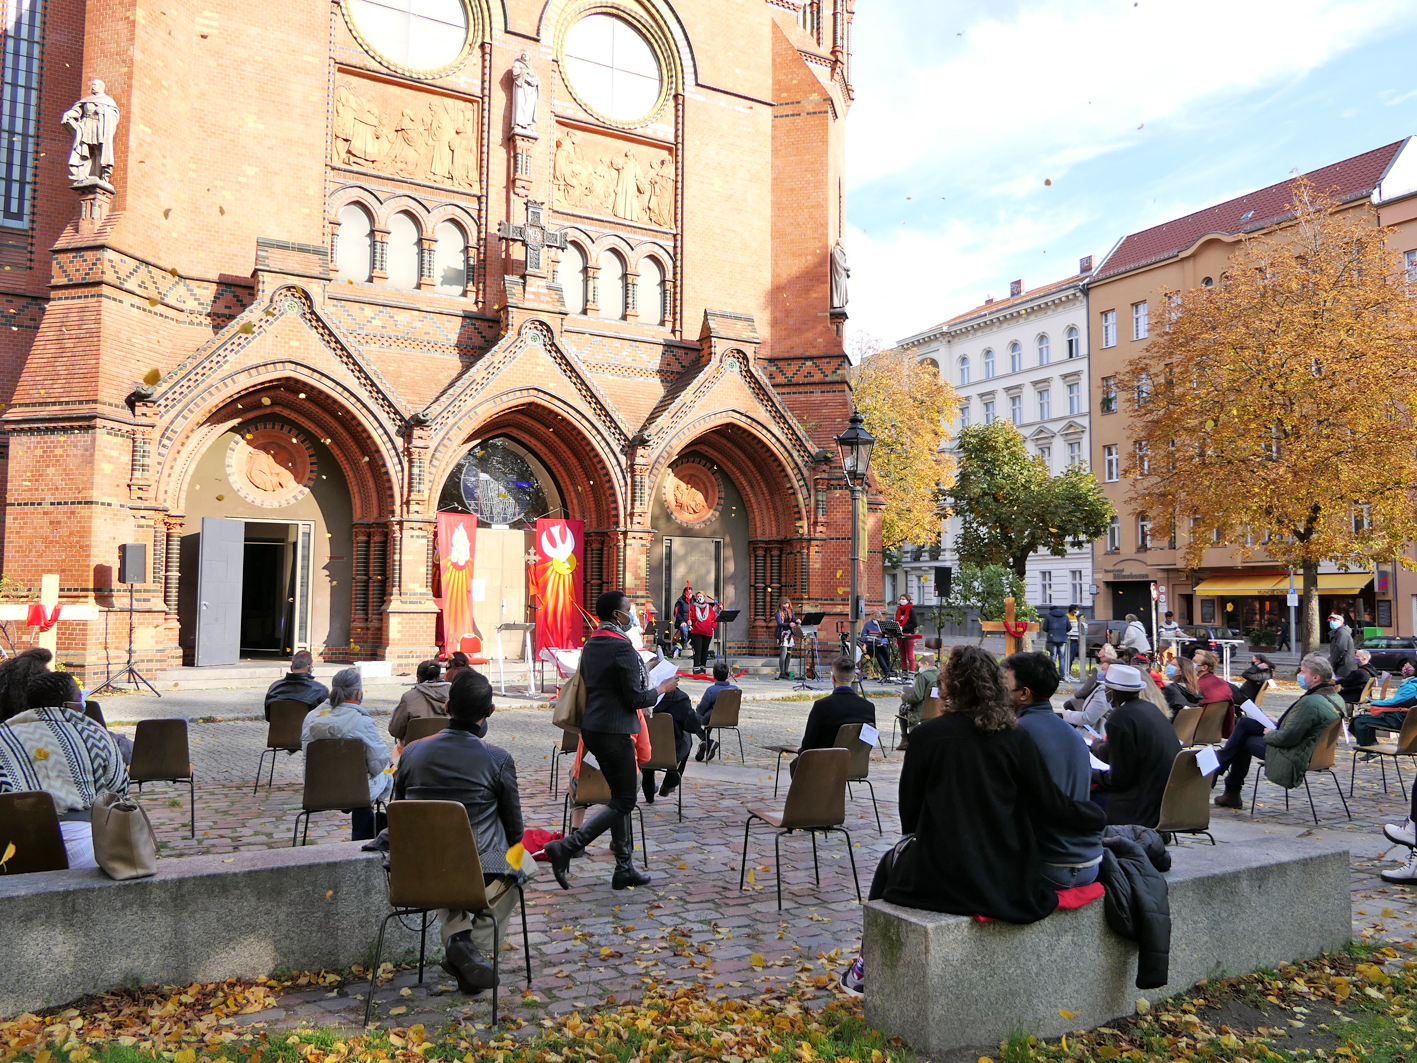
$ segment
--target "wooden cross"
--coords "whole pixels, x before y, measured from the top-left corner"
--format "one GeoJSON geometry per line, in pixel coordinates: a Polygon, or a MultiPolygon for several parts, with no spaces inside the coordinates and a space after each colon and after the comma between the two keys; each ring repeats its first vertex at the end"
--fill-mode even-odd
{"type": "Polygon", "coordinates": [[[539,275],[543,273],[543,247],[553,247],[564,250],[567,246],[567,237],[563,231],[549,232],[543,224],[544,202],[526,200],[527,221],[523,224],[515,224],[505,221],[499,222],[498,234],[502,239],[523,243],[525,247],[525,273],[539,275]]]}
{"type": "MultiPolygon", "coordinates": [[[[32,645],[49,649],[57,658],[57,623],[76,621],[89,621],[98,619],[99,611],[92,602],[60,603],[60,578],[58,574],[43,574],[41,578],[39,601],[47,615],[51,615],[54,607],[62,605],[59,618],[46,632],[32,627],[30,633],[32,645]]],[[[0,605],[0,621],[26,622],[29,617],[30,602],[0,605]]]]}
{"type": "Polygon", "coordinates": [[[1005,633],[1005,650],[1006,656],[1019,651],[1019,639],[1026,632],[1039,631],[1039,624],[1031,622],[1018,622],[1015,618],[1015,599],[1011,596],[1005,598],[1005,616],[1003,621],[993,621],[981,622],[981,629],[987,633],[1001,632],[1005,633]]]}

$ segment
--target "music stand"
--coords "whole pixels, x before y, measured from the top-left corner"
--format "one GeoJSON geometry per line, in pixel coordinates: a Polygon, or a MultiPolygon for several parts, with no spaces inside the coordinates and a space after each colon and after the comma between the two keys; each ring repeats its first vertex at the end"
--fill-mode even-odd
{"type": "Polygon", "coordinates": [[[719,655],[728,666],[730,671],[730,679],[732,666],[727,651],[726,625],[740,617],[741,609],[727,609],[719,612],[717,619],[719,650],[719,655]]]}
{"type": "Polygon", "coordinates": [[[799,636],[799,665],[801,673],[799,680],[794,686],[793,690],[814,690],[818,689],[807,677],[807,643],[810,638],[812,649],[812,672],[814,680],[820,669],[820,662],[818,652],[817,629],[827,613],[823,612],[804,613],[796,626],[799,636]]]}
{"type": "MultiPolygon", "coordinates": [[[[893,620],[881,619],[879,623],[882,636],[888,639],[892,650],[892,661],[894,665],[900,652],[898,643],[903,634],[899,624],[893,620]]],[[[886,681],[896,680],[903,681],[907,676],[903,669],[893,670],[892,675],[887,677],[886,681]]]]}

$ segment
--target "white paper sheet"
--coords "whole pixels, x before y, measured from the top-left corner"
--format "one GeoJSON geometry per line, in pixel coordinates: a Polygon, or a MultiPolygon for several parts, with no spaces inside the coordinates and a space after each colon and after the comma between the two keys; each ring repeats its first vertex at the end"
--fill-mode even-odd
{"type": "Polygon", "coordinates": [[[1203,776],[1209,777],[1220,769],[1218,757],[1213,747],[1205,746],[1196,754],[1196,763],[1203,776]]]}
{"type": "Polygon", "coordinates": [[[938,687],[932,687],[929,693],[929,697],[937,699],[940,697],[938,687]]]}
{"type": "Polygon", "coordinates": [[[677,675],[677,666],[673,661],[661,660],[648,671],[649,685],[654,688],[667,679],[677,675]]]}
{"type": "Polygon", "coordinates": [[[471,582],[471,592],[472,600],[478,602],[486,601],[486,579],[482,578],[474,578],[471,582]]]}
{"type": "Polygon", "coordinates": [[[1277,723],[1260,709],[1253,700],[1247,699],[1240,707],[1245,714],[1270,729],[1277,729],[1277,723]]]}
{"type": "Polygon", "coordinates": [[[878,729],[870,724],[863,725],[860,736],[861,740],[870,746],[874,746],[878,743],[880,733],[878,729]]]}
{"type": "Polygon", "coordinates": [[[594,755],[587,749],[584,753],[582,760],[582,766],[598,770],[600,766],[594,755]]]}
{"type": "Polygon", "coordinates": [[[1110,765],[1094,755],[1090,753],[1090,757],[1091,767],[1096,770],[1103,771],[1110,771],[1110,765]]]}

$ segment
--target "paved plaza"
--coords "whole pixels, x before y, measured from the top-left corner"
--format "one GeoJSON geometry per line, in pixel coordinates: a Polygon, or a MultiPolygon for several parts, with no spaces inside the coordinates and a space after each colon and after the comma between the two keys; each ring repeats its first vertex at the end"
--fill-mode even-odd
{"type": "MultiPolygon", "coordinates": [[[[811,840],[797,834],[782,841],[783,911],[777,910],[772,832],[758,823],[750,841],[747,888],[737,890],[746,809],[779,808],[786,785],[774,800],[776,757],[762,746],[798,740],[813,696],[791,691],[789,684],[747,680],[742,715],[743,764],[732,732],[724,736],[725,757],[708,764],[689,761],[681,824],[673,797],[643,805],[652,886],[616,893],[610,889],[611,855],[602,840],[573,864],[574,889],[561,892],[545,866],[526,889],[534,986],[525,990],[519,927],[514,919],[512,946],[504,954],[504,1010],[534,1026],[542,1018],[636,997],[648,982],[704,983],[711,995],[746,996],[788,986],[810,998],[829,996],[843,956],[855,955],[861,923],[850,861],[840,835],[818,842],[822,884],[814,882],[811,840]]],[[[186,787],[147,787],[145,795],[166,858],[289,846],[300,801],[302,758],[280,755],[273,787],[251,794],[255,768],[265,738],[260,689],[169,691],[163,698],[119,694],[104,701],[105,713],[118,731],[132,734],[132,721],[155,716],[187,715],[197,784],[197,837],[189,840],[186,787]]],[[[1327,838],[1341,831],[1353,849],[1352,903],[1355,936],[1410,941],[1417,921],[1417,891],[1383,885],[1377,873],[1392,863],[1380,824],[1404,818],[1408,800],[1389,763],[1386,795],[1377,764],[1359,765],[1350,823],[1329,777],[1311,779],[1320,822],[1315,827],[1302,788],[1292,793],[1288,811],[1279,788],[1261,781],[1256,819],[1273,830],[1327,838]]],[[[552,753],[560,740],[545,704],[499,697],[488,739],[516,755],[526,826],[560,829],[567,760],[561,763],[556,797],[551,793],[552,753]]],[[[878,834],[869,789],[855,786],[846,822],[863,896],[880,854],[900,837],[895,794],[903,754],[872,757],[871,775],[884,831],[878,834]]],[[[413,971],[401,971],[378,994],[378,1016],[399,1025],[459,1018],[482,1024],[489,1013],[485,996],[469,1001],[434,964],[420,988],[413,971]]],[[[310,988],[285,997],[279,1010],[252,1017],[274,1023],[359,1021],[363,988],[352,985],[310,988]]],[[[328,812],[312,817],[309,844],[350,844],[348,816],[328,812]]],[[[370,686],[366,703],[382,731],[401,687],[370,686]]],[[[887,734],[897,697],[875,698],[887,734]]],[[[1279,713],[1296,694],[1277,691],[1265,708],[1279,713]]],[[[1350,758],[1341,747],[1337,774],[1347,794],[1350,758]]],[[[1213,825],[1250,817],[1215,808],[1213,825]]],[[[685,682],[693,698],[704,684],[685,682]]]]}

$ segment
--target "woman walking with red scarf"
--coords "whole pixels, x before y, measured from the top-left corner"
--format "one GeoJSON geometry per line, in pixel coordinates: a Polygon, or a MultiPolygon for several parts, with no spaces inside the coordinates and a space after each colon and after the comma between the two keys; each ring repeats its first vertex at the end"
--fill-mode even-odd
{"type": "Polygon", "coordinates": [[[690,637],[693,644],[693,674],[699,675],[705,672],[708,651],[716,628],[718,612],[716,601],[708,598],[703,592],[698,591],[690,611],[690,637]]]}
{"type": "Polygon", "coordinates": [[[915,672],[915,641],[914,636],[917,629],[917,622],[910,596],[903,593],[899,598],[895,616],[896,623],[901,627],[902,635],[898,640],[903,669],[909,672],[915,672]]]}

